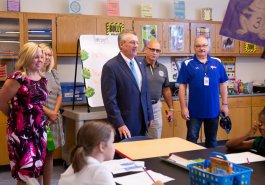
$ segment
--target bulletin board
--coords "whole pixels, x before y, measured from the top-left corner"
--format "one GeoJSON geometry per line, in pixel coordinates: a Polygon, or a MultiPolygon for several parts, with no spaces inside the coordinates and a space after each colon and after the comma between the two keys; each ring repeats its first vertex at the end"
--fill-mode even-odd
{"type": "Polygon", "coordinates": [[[82,76],[84,77],[85,87],[85,93],[88,103],[90,107],[97,107],[104,106],[102,97],[101,88],[101,75],[103,66],[107,61],[115,56],[119,53],[118,40],[116,35],[81,35],[79,39],[80,41],[80,50],[81,50],[80,54],[83,68],[82,71],[82,76]]]}

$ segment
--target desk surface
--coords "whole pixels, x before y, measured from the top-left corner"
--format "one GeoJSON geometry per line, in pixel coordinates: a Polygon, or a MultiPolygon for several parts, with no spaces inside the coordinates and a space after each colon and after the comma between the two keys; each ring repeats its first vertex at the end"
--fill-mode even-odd
{"type": "MultiPolygon", "coordinates": [[[[153,171],[161,173],[170,177],[174,178],[175,180],[164,184],[167,185],[174,185],[178,184],[183,185],[190,185],[189,178],[189,171],[182,168],[172,164],[163,161],[159,158],[155,157],[157,158],[152,158],[142,160],[145,161],[145,166],[149,169],[153,170],[153,171]]],[[[253,172],[251,176],[251,184],[256,185],[264,185],[264,183],[263,178],[264,180],[265,161],[260,161],[262,162],[254,162],[250,164],[240,164],[242,165],[253,169],[253,172]]],[[[223,153],[229,153],[231,152],[227,151],[225,147],[216,147],[218,148],[208,149],[204,149],[200,150],[183,152],[177,153],[177,155],[184,157],[188,159],[203,158],[208,158],[211,152],[215,151],[223,153]]]]}
{"type": "Polygon", "coordinates": [[[72,106],[67,106],[69,107],[64,107],[64,111],[62,115],[65,117],[75,120],[80,120],[84,121],[87,120],[91,120],[106,119],[107,117],[106,110],[105,112],[104,108],[100,108],[92,110],[90,111],[92,112],[88,112],[88,106],[75,106],[73,111],[72,109],[72,106]]]}
{"type": "Polygon", "coordinates": [[[154,157],[167,156],[171,153],[195,150],[203,149],[205,148],[201,146],[190,142],[186,140],[181,138],[174,137],[172,138],[168,138],[158,139],[148,140],[129,142],[125,142],[115,143],[115,146],[116,152],[125,157],[127,157],[133,160],[141,159],[150,158],[154,157]]]}

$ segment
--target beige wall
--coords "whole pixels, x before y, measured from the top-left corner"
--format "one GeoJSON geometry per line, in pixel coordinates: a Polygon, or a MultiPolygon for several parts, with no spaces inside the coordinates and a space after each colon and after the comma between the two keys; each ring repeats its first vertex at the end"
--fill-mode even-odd
{"type": "MultiPolygon", "coordinates": [[[[173,0],[120,0],[120,16],[139,17],[140,15],[140,3],[152,3],[153,9],[153,17],[158,18],[173,18],[173,0]]],[[[213,8],[213,20],[221,21],[224,16],[227,4],[228,4],[229,0],[185,0],[186,10],[186,19],[195,20],[200,19],[200,9],[207,7],[213,8]]],[[[68,0],[20,0],[21,4],[21,12],[38,12],[61,13],[68,13],[68,0]]],[[[107,0],[82,0],[83,7],[82,10],[82,14],[95,15],[105,15],[106,5],[107,0]]],[[[6,0],[0,0],[0,10],[5,12],[6,8],[6,0]]]]}
{"type": "MultiPolygon", "coordinates": [[[[135,17],[139,17],[140,13],[140,3],[152,3],[153,7],[153,17],[158,18],[173,18],[173,0],[120,0],[120,15],[123,16],[135,17]]],[[[265,70],[265,60],[258,57],[237,57],[236,70],[236,76],[240,79],[245,82],[252,81],[264,81],[265,77],[264,68],[265,70]]],[[[222,21],[226,10],[227,5],[230,0],[185,0],[186,10],[186,19],[193,20],[200,20],[200,9],[202,8],[209,7],[213,9],[213,20],[222,21]]],[[[20,0],[21,4],[21,11],[26,12],[39,12],[62,13],[68,13],[68,0],[20,0]]],[[[75,62],[75,57],[58,57],[58,70],[63,81],[73,81],[74,75],[71,71],[73,71],[73,65],[75,62]]],[[[83,6],[82,14],[95,15],[105,15],[105,6],[106,0],[82,0],[83,6]]],[[[6,0],[0,0],[0,11],[6,11],[6,0]]],[[[159,60],[166,62],[170,62],[170,57],[164,57],[159,60]]],[[[83,81],[81,75],[77,77],[79,81],[83,81]]],[[[80,64],[78,70],[82,70],[80,64]]]]}

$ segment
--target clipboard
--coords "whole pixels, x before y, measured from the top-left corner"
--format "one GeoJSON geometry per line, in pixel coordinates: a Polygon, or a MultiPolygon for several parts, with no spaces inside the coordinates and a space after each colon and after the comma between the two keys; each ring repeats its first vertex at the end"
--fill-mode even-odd
{"type": "Polygon", "coordinates": [[[189,170],[187,166],[190,164],[196,163],[194,162],[196,161],[186,159],[181,157],[174,154],[170,154],[172,155],[166,157],[162,157],[160,158],[161,160],[172,164],[182,168],[186,170],[189,170]]]}

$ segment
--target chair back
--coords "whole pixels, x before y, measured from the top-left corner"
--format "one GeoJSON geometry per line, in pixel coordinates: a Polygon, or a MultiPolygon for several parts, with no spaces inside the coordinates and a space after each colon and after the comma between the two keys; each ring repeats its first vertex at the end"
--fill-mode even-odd
{"type": "Polygon", "coordinates": [[[134,136],[130,138],[126,138],[120,141],[121,142],[130,142],[134,141],[147,140],[154,139],[148,136],[134,136]]]}

